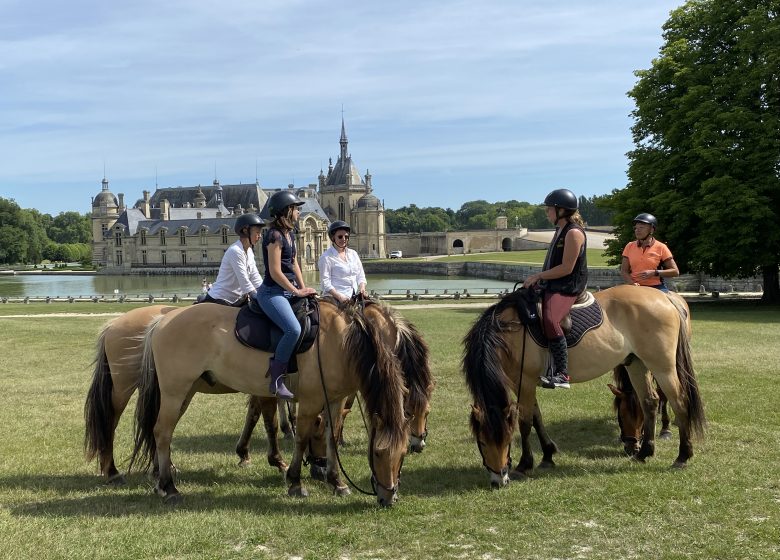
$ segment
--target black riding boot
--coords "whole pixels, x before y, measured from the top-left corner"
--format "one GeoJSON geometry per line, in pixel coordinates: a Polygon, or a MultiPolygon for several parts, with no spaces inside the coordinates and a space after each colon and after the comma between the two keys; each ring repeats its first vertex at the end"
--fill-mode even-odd
{"type": "Polygon", "coordinates": [[[568,352],[565,337],[559,337],[549,341],[549,346],[553,359],[553,375],[550,377],[542,377],[542,386],[545,388],[569,388],[568,361],[568,352]]]}
{"type": "Polygon", "coordinates": [[[294,395],[287,389],[284,383],[283,378],[287,371],[288,363],[279,361],[273,358],[270,359],[270,365],[266,377],[270,377],[270,383],[269,388],[270,392],[278,398],[284,400],[290,400],[294,399],[294,395]]]}

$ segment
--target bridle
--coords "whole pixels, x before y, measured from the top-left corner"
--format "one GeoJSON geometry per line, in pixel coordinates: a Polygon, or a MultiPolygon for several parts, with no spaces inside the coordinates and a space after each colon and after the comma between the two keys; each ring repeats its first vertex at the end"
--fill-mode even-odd
{"type": "Polygon", "coordinates": [[[478,449],[482,459],[482,463],[485,468],[492,474],[502,478],[508,473],[511,467],[512,462],[511,455],[511,439],[507,451],[507,458],[506,462],[504,466],[500,472],[494,470],[488,465],[484,454],[482,442],[477,437],[477,443],[478,449]]]}
{"type": "Polygon", "coordinates": [[[399,488],[400,482],[404,459],[406,457],[402,456],[395,484],[391,487],[388,487],[379,482],[376,476],[374,464],[374,442],[376,433],[376,429],[372,426],[369,442],[369,464],[371,472],[371,482],[375,495],[377,487],[392,495],[397,494],[399,488]]]}

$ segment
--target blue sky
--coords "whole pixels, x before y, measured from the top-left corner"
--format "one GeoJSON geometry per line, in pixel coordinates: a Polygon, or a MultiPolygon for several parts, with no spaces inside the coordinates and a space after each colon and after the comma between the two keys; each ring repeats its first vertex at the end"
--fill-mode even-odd
{"type": "Polygon", "coordinates": [[[125,2],[0,0],[0,196],[53,215],[63,211],[90,212],[90,198],[99,192],[104,166],[114,195],[122,191],[130,204],[156,184],[163,186],[210,184],[216,175],[223,184],[254,181],[256,172],[263,187],[309,184],[337,154],[343,104],[350,151],[361,172],[370,169],[376,194],[391,209],[410,204],[456,208],[478,197],[492,202],[511,199],[540,202],[551,189],[564,186],[588,197],[625,186],[632,104],[626,93],[635,84],[634,70],[648,68],[662,43],[662,25],[681,2],[618,0],[534,2],[524,0],[355,2],[290,0],[125,2]]]}

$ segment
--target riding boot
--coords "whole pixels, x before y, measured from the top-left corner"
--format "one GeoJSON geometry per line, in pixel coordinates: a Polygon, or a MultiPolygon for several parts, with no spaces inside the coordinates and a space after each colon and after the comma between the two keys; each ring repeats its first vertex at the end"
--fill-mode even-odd
{"type": "Polygon", "coordinates": [[[549,341],[549,346],[553,360],[553,373],[552,377],[542,377],[542,386],[546,388],[569,388],[568,361],[568,351],[565,337],[559,337],[549,341]]]}
{"type": "Polygon", "coordinates": [[[290,400],[294,399],[294,395],[287,389],[284,383],[283,378],[287,371],[288,363],[279,361],[271,357],[269,368],[266,374],[266,378],[270,376],[270,383],[269,388],[270,392],[278,398],[284,400],[290,400]]]}

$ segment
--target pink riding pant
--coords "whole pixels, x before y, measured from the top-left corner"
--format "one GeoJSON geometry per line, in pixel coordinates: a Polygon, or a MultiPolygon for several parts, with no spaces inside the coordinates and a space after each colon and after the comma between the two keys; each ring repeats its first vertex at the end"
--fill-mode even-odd
{"type": "Polygon", "coordinates": [[[577,295],[568,295],[557,293],[544,292],[542,308],[543,320],[543,324],[545,335],[549,340],[565,336],[559,322],[568,314],[572,306],[577,299],[577,295]]]}

